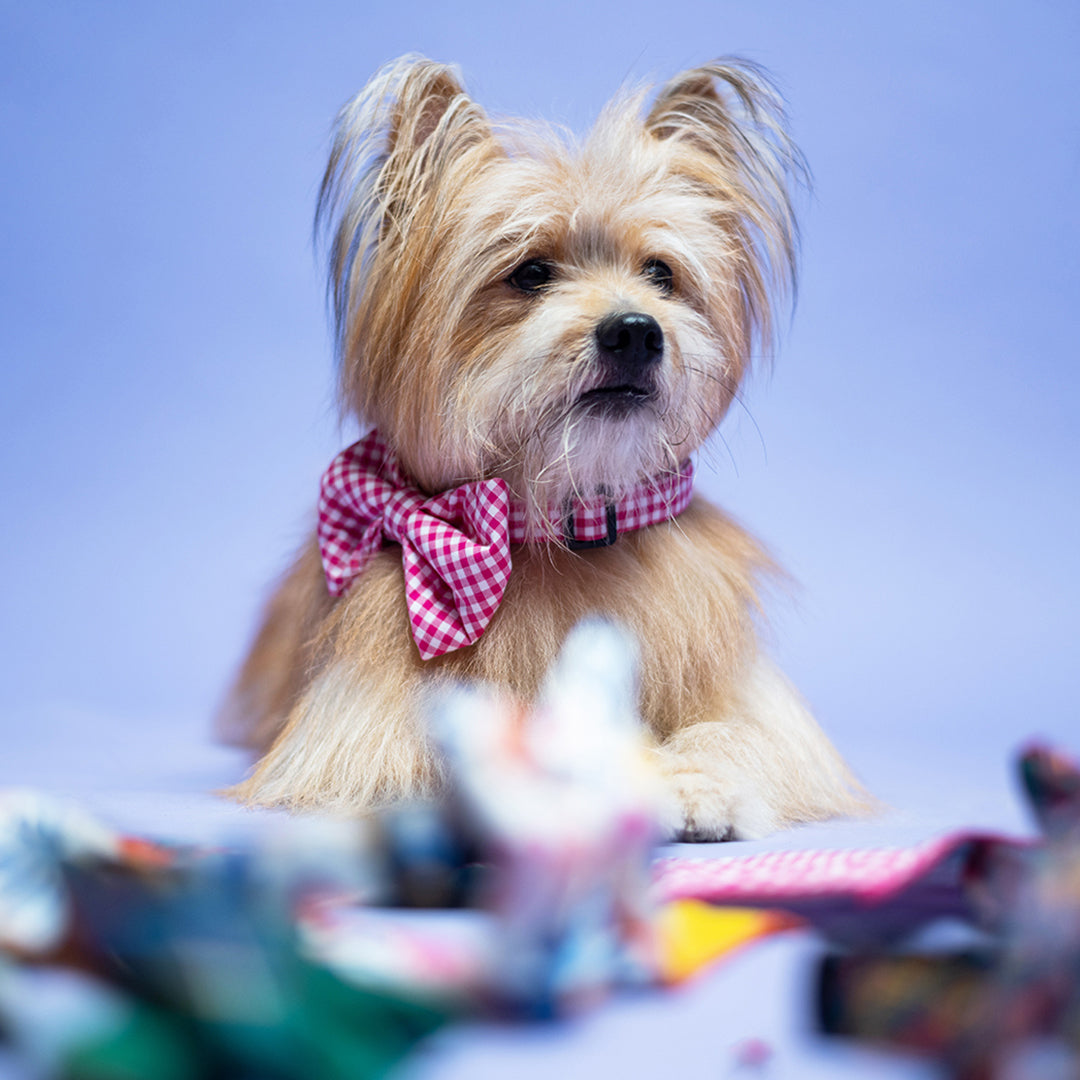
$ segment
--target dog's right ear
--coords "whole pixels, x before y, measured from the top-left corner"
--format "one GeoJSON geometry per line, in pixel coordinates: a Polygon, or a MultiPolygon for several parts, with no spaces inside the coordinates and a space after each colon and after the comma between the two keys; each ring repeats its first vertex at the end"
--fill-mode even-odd
{"type": "Polygon", "coordinates": [[[386,64],[337,116],[331,153],[320,191],[315,223],[316,237],[329,240],[328,290],[333,306],[339,349],[344,351],[349,334],[348,319],[362,291],[367,268],[378,247],[395,247],[405,240],[426,199],[467,152],[492,140],[490,125],[482,109],[466,94],[456,69],[412,54],[386,64]]]}
{"type": "Polygon", "coordinates": [[[388,136],[389,156],[400,155],[406,158],[418,152],[430,153],[437,143],[445,148],[448,140],[452,143],[462,136],[468,142],[488,133],[487,121],[481,109],[467,96],[456,68],[424,59],[406,57],[392,65],[392,72],[401,72],[401,77],[394,96],[388,136]]]}

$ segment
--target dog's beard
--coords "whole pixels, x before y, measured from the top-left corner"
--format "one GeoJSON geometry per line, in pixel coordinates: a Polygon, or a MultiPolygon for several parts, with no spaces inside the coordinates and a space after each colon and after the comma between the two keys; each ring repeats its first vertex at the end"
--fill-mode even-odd
{"type": "Polygon", "coordinates": [[[502,349],[489,353],[473,368],[474,376],[461,400],[470,421],[464,426],[478,436],[473,466],[478,474],[504,477],[532,520],[545,523],[562,518],[568,502],[605,497],[618,500],[643,482],[675,473],[718,424],[731,399],[719,345],[699,319],[671,317],[664,329],[664,355],[656,362],[637,370],[606,361],[595,346],[596,315],[591,315],[579,331],[545,343],[534,325],[531,332],[502,340],[502,349]]]}
{"type": "Polygon", "coordinates": [[[522,477],[531,500],[542,506],[560,507],[567,499],[589,499],[601,494],[618,499],[643,479],[662,472],[677,470],[679,462],[664,436],[657,402],[650,401],[630,406],[598,407],[596,403],[578,401],[566,408],[562,416],[545,425],[525,448],[522,464],[522,477]]]}
{"type": "Polygon", "coordinates": [[[714,423],[702,412],[687,408],[687,387],[673,386],[661,376],[650,394],[597,391],[595,377],[584,384],[579,379],[561,396],[543,403],[518,395],[516,408],[506,409],[497,428],[486,472],[506,477],[516,497],[524,501],[531,522],[549,524],[561,520],[570,502],[601,497],[617,500],[645,481],[677,472],[714,423]]]}

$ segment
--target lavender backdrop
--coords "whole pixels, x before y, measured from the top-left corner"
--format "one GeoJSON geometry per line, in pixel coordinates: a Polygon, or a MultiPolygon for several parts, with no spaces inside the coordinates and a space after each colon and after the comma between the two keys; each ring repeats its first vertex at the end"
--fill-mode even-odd
{"type": "Polygon", "coordinates": [[[544,5],[399,3],[0,4],[0,289],[2,529],[0,576],[0,783],[30,782],[77,793],[121,816],[188,834],[225,812],[204,792],[241,774],[243,761],[208,745],[209,715],[247,639],[263,591],[306,526],[319,473],[351,433],[335,427],[321,278],[309,245],[310,219],[331,116],[382,61],[411,49],[460,63],[470,88],[491,111],[549,116],[583,128],[623,79],[659,78],[724,52],[749,56],[773,70],[790,99],[794,128],[816,175],[816,197],[807,205],[801,302],[771,379],[755,380],[746,413],[733,414],[703,471],[703,488],[763,536],[802,584],[795,601],[775,604],[776,651],[870,785],[922,829],[963,822],[1023,826],[1005,768],[1010,749],[1038,731],[1080,750],[1075,704],[1077,680],[1080,259],[1080,8],[1065,0],[1006,3],[718,2],[576,4],[557,0],[544,5]]]}

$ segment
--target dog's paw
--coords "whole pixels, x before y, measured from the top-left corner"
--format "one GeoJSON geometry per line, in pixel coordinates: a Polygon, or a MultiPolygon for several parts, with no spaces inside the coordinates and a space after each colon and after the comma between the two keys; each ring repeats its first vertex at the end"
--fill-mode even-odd
{"type": "Polygon", "coordinates": [[[711,769],[707,772],[676,760],[662,764],[667,792],[666,805],[660,822],[670,840],[693,842],[755,839],[768,835],[777,828],[776,814],[747,778],[730,769],[711,769]]]}

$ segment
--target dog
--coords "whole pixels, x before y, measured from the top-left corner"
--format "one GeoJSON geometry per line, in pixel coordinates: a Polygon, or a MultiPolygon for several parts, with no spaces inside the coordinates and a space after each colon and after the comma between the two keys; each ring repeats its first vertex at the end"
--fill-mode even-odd
{"type": "Polygon", "coordinates": [[[369,434],[335,460],[323,480],[317,531],[276,590],[222,715],[226,736],[264,751],[252,774],[231,793],[245,803],[359,813],[439,791],[445,776],[422,719],[427,693],[445,682],[481,680],[528,702],[574,624],[597,615],[627,627],[641,647],[639,710],[669,800],[661,827],[671,839],[757,838],[789,824],[865,813],[871,802],[793,689],[757,644],[758,586],[774,567],[761,546],[719,510],[692,493],[692,456],[723,419],[755,357],[770,351],[776,314],[794,287],[797,235],[791,196],[806,173],[787,131],[781,100],[764,73],[747,61],[723,60],[685,71],[655,92],[625,91],[609,104],[584,140],[530,121],[495,122],[467,95],[454,68],[412,55],[385,66],[339,115],[315,221],[327,244],[343,407],[369,434]]]}

